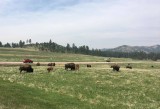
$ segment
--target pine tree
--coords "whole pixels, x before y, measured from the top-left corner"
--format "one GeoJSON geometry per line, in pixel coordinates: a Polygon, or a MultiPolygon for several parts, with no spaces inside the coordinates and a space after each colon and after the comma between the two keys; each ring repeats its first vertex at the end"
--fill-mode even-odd
{"type": "Polygon", "coordinates": [[[3,46],[5,47],[9,47],[10,49],[11,45],[8,43],[7,43],[3,46]]]}
{"type": "Polygon", "coordinates": [[[23,48],[22,47],[24,46],[25,42],[21,40],[19,42],[19,47],[23,48]]]}
{"type": "Polygon", "coordinates": [[[29,41],[30,45],[32,41],[31,40],[30,38],[29,41]]]}
{"type": "Polygon", "coordinates": [[[3,45],[1,41],[0,42],[0,47],[3,47],[3,45]]]}
{"type": "Polygon", "coordinates": [[[71,52],[70,51],[71,48],[69,43],[68,42],[66,48],[67,52],[71,52]]]}

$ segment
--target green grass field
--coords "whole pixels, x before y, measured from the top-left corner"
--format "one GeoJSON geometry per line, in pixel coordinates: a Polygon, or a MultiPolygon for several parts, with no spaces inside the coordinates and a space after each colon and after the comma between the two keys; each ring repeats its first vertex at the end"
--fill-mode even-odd
{"type": "MultiPolygon", "coordinates": [[[[24,73],[20,74],[18,70],[19,66],[7,66],[9,67],[0,66],[0,109],[160,109],[160,63],[156,63],[151,61],[141,61],[141,63],[136,63],[132,63],[133,69],[126,69],[125,65],[132,60],[134,62],[134,60],[130,59],[117,59],[119,62],[124,61],[127,63],[121,63],[120,72],[113,72],[108,63],[104,64],[94,64],[91,68],[87,68],[86,65],[80,65],[79,71],[68,71],[64,70],[64,66],[55,66],[53,71],[49,73],[47,71],[47,66],[33,66],[35,72],[31,73],[24,73]],[[151,65],[155,66],[152,69],[151,65]]],[[[71,61],[69,57],[76,57],[80,56],[81,60],[72,60],[75,61],[95,61],[95,60],[99,62],[104,61],[104,57],[95,57],[83,55],[68,54],[54,53],[45,53],[37,51],[30,50],[31,53],[27,55],[35,55],[34,59],[40,59],[36,57],[51,56],[55,56],[57,59],[57,61],[62,61],[62,56],[67,61],[71,61]]],[[[7,49],[3,49],[0,53],[0,60],[4,61],[8,59],[7,57],[12,57],[14,52],[15,58],[13,55],[13,62],[21,60],[20,54],[23,57],[29,50],[19,49],[13,49],[15,50],[7,49]],[[12,51],[16,50],[16,52],[12,51]]],[[[41,58],[41,61],[49,61],[49,59],[41,58]]],[[[116,61],[115,57],[113,61],[116,61]]]]}
{"type": "Polygon", "coordinates": [[[39,51],[32,49],[28,49],[12,48],[0,48],[0,61],[3,62],[8,62],[6,61],[15,62],[22,62],[24,58],[25,59],[28,58],[33,60],[35,62],[61,62],[74,61],[72,62],[81,61],[86,61],[84,62],[93,61],[104,61],[104,57],[92,56],[77,54],[63,53],[59,53],[47,52],[39,51]]]}

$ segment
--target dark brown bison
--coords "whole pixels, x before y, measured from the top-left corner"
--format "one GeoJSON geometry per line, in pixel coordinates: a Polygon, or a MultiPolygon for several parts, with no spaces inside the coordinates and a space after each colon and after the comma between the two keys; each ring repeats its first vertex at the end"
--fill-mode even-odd
{"type": "Polygon", "coordinates": [[[91,65],[89,64],[87,64],[87,67],[91,67],[91,65]]]}
{"type": "Polygon", "coordinates": [[[48,66],[55,66],[55,63],[48,63],[48,66]]]}
{"type": "Polygon", "coordinates": [[[23,71],[29,72],[33,72],[33,68],[30,66],[32,65],[26,64],[24,65],[23,65],[19,67],[20,73],[23,71]]]}
{"type": "Polygon", "coordinates": [[[47,69],[48,73],[51,71],[53,71],[53,67],[48,67],[47,69]]]}
{"type": "Polygon", "coordinates": [[[36,62],[36,66],[40,66],[40,65],[39,61],[37,64],[36,62]]]}
{"type": "Polygon", "coordinates": [[[127,68],[132,69],[132,67],[129,63],[126,67],[127,68]]]}
{"type": "Polygon", "coordinates": [[[74,67],[76,67],[74,63],[69,63],[65,64],[65,70],[72,69],[70,70],[75,70],[76,68],[74,67]]]}
{"type": "Polygon", "coordinates": [[[119,71],[120,67],[119,65],[115,64],[110,66],[112,67],[110,68],[113,68],[113,71],[119,71]]]}

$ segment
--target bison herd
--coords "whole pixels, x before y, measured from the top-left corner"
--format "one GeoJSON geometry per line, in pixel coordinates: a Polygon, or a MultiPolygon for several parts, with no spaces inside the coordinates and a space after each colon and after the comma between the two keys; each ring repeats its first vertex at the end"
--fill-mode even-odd
{"type": "MultiPolygon", "coordinates": [[[[29,72],[33,72],[33,69],[31,65],[26,63],[27,64],[22,65],[19,67],[20,73],[23,71],[29,72]]],[[[49,72],[53,70],[53,66],[55,66],[55,63],[48,63],[47,67],[48,65],[47,71],[49,72]]],[[[40,66],[40,65],[39,61],[37,64],[36,62],[36,66],[40,66]]]]}
{"type": "MultiPolygon", "coordinates": [[[[79,64],[72,63],[69,63],[65,64],[65,70],[79,70],[79,64]]],[[[23,71],[28,72],[33,72],[33,69],[31,65],[29,64],[26,64],[22,65],[19,67],[20,73],[23,71]]],[[[49,63],[47,64],[48,68],[47,69],[48,73],[52,71],[53,71],[53,67],[57,64],[53,63],[49,63]]],[[[37,64],[36,62],[36,66],[40,66],[40,65],[39,61],[37,64]]]]}
{"type": "MultiPolygon", "coordinates": [[[[71,71],[75,70],[79,70],[79,64],[71,63],[66,63],[64,66],[65,70],[71,70],[71,71]]],[[[29,64],[23,64],[25,65],[21,65],[19,68],[21,74],[23,72],[21,71],[29,72],[29,73],[34,71],[31,65],[29,64]]],[[[49,72],[48,73],[52,71],[53,71],[54,67],[56,64],[54,63],[48,63],[47,66],[49,66],[45,69],[49,72]]],[[[113,64],[110,66],[113,70],[114,71],[119,71],[120,70],[120,66],[117,64],[113,64]]],[[[126,68],[131,69],[132,69],[132,67],[129,63],[126,67],[126,68]]],[[[91,68],[91,65],[89,64],[85,65],[88,67],[86,68],[91,68]]],[[[40,66],[41,64],[39,62],[35,65],[37,66],[40,66]]]]}

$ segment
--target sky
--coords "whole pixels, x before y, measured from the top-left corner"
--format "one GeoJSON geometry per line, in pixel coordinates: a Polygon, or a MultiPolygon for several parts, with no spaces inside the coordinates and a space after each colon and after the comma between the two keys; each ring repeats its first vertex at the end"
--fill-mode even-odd
{"type": "Polygon", "coordinates": [[[49,42],[50,38],[54,42],[66,46],[68,42],[71,46],[73,43],[78,46],[87,45],[91,48],[99,48],[97,49],[106,48],[112,48],[123,45],[138,46],[149,46],[153,45],[160,44],[160,0],[0,0],[0,40],[3,44],[8,42],[10,43],[14,42],[17,43],[21,40],[26,41],[27,39],[31,39],[33,43],[39,42],[49,42]]]}

